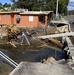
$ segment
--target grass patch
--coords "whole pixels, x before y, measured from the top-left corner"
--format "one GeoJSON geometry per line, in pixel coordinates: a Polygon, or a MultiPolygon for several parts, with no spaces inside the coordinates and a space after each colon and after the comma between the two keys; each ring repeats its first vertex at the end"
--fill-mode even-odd
{"type": "Polygon", "coordinates": [[[0,66],[0,73],[1,73],[5,72],[10,71],[10,66],[7,64],[1,63],[0,66]]]}

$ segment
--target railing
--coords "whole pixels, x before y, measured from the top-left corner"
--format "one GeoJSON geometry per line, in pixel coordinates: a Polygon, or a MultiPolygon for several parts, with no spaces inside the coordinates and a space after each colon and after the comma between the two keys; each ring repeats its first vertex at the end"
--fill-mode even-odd
{"type": "Polygon", "coordinates": [[[2,52],[0,50],[0,56],[2,57],[13,66],[16,67],[18,66],[18,64],[6,55],[2,52]]]}

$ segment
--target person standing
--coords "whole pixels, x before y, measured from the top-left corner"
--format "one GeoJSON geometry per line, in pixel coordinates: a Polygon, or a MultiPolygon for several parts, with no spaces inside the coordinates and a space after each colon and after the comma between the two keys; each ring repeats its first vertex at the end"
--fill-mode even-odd
{"type": "Polygon", "coordinates": [[[67,46],[64,50],[65,61],[66,59],[67,61],[70,57],[70,51],[68,47],[67,46]]]}
{"type": "Polygon", "coordinates": [[[62,51],[66,48],[64,47],[68,47],[68,44],[65,38],[62,42],[63,45],[62,50],[62,51]]]}

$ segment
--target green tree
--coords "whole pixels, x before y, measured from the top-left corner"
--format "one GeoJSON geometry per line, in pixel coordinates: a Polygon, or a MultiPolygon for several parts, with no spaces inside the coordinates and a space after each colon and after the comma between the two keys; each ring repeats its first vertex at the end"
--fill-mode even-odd
{"type": "Polygon", "coordinates": [[[16,6],[15,4],[12,4],[11,9],[14,10],[15,10],[16,6]]]}
{"type": "MultiPolygon", "coordinates": [[[[59,5],[58,10],[59,14],[63,14],[62,13],[66,14],[67,12],[67,10],[68,0],[59,0],[59,4],[58,2],[59,5]]],[[[55,14],[56,10],[56,4],[57,0],[51,0],[47,3],[47,7],[49,11],[50,10],[54,11],[55,14]]]]}
{"type": "Polygon", "coordinates": [[[11,7],[11,4],[6,3],[2,6],[5,7],[11,7]]]}
{"type": "Polygon", "coordinates": [[[50,0],[47,4],[47,9],[51,11],[54,11],[55,13],[56,9],[56,0],[50,0]]]}
{"type": "Polygon", "coordinates": [[[1,10],[3,6],[1,2],[0,4],[0,8],[1,10]]]}
{"type": "MultiPolygon", "coordinates": [[[[41,10],[54,11],[55,14],[56,8],[56,4],[57,0],[11,0],[16,7],[19,8],[24,8],[25,9],[38,11],[41,10]]],[[[58,10],[60,14],[65,13],[66,15],[67,11],[67,8],[68,0],[59,0],[59,10],[58,10]]]]}
{"type": "Polygon", "coordinates": [[[35,2],[31,3],[33,4],[32,9],[33,10],[37,11],[42,10],[42,4],[44,4],[40,1],[35,2]]]}
{"type": "Polygon", "coordinates": [[[68,0],[59,0],[59,13],[62,14],[62,13],[66,14],[67,12],[67,10],[68,0]],[[60,11],[60,9],[61,9],[61,10],[60,11]]]}

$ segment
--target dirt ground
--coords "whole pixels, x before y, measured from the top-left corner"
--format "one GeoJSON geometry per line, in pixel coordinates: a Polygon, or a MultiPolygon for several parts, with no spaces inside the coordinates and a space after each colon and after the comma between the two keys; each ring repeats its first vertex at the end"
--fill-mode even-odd
{"type": "Polygon", "coordinates": [[[3,61],[2,62],[0,58],[0,75],[9,75],[9,74],[13,69],[13,67],[12,67],[8,64],[3,61]]]}
{"type": "Polygon", "coordinates": [[[7,30],[4,26],[3,28],[0,28],[0,38],[2,36],[6,36],[7,34],[7,30]]]}

